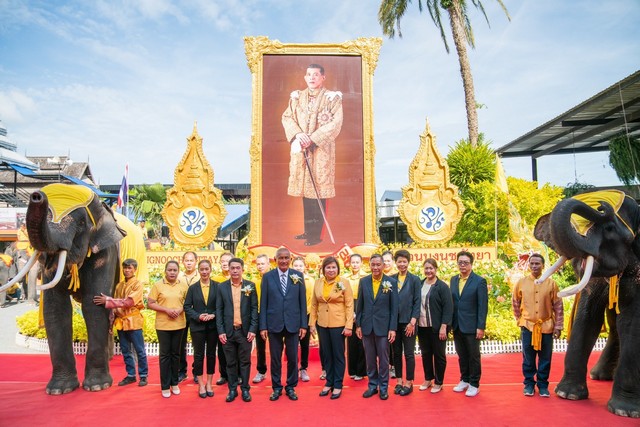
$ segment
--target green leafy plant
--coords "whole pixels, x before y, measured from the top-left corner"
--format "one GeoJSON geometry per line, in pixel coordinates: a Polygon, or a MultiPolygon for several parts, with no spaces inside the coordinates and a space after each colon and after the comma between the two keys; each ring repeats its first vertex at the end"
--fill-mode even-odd
{"type": "Polygon", "coordinates": [[[631,185],[640,181],[640,142],[636,137],[629,136],[625,133],[621,133],[613,138],[609,142],[609,160],[619,179],[626,185],[631,185]]]}
{"type": "Polygon", "coordinates": [[[493,182],[495,175],[495,155],[493,150],[490,146],[491,142],[485,140],[484,134],[480,132],[476,148],[467,140],[463,139],[455,143],[454,147],[450,150],[446,158],[449,168],[451,182],[459,188],[461,194],[464,195],[469,189],[472,184],[488,181],[493,182]]]}

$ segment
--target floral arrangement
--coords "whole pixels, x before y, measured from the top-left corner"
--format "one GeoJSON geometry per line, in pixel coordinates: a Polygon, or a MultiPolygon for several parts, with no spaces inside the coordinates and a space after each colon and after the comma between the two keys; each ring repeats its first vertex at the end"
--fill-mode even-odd
{"type": "Polygon", "coordinates": [[[298,285],[301,280],[302,280],[300,276],[294,273],[295,274],[291,274],[290,277],[294,284],[294,285],[298,285]]]}
{"type": "Polygon", "coordinates": [[[392,285],[391,282],[387,281],[384,281],[382,284],[382,289],[383,293],[387,293],[392,289],[392,285]]]}

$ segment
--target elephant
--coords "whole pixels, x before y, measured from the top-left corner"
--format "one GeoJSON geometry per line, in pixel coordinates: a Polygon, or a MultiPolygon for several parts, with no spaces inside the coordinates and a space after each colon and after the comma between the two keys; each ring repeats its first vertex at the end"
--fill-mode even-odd
{"type": "Polygon", "coordinates": [[[591,379],[613,380],[612,392],[608,404],[608,410],[616,415],[640,418],[640,311],[640,240],[637,236],[640,226],[640,208],[634,199],[617,190],[585,193],[560,201],[549,214],[542,216],[535,226],[534,235],[559,254],[560,258],[539,280],[545,280],[565,262],[571,260],[577,275],[581,277],[580,283],[561,291],[561,297],[580,293],[577,309],[565,359],[564,375],[555,390],[559,397],[574,400],[586,399],[588,395],[586,376],[588,359],[601,328],[606,314],[610,328],[609,340],[597,364],[591,371],[591,379]],[[611,303],[617,310],[610,309],[610,290],[617,294],[617,300],[611,297],[611,303]]]}
{"type": "Polygon", "coordinates": [[[46,387],[46,394],[57,395],[68,393],[78,388],[79,384],[72,344],[72,306],[70,296],[81,302],[83,315],[87,326],[88,342],[83,389],[90,391],[98,391],[110,387],[113,381],[108,366],[108,345],[110,333],[109,311],[92,303],[93,296],[102,294],[111,295],[119,278],[119,243],[127,233],[119,227],[110,208],[99,200],[98,196],[86,187],[77,185],[51,184],[31,194],[26,217],[27,228],[30,242],[35,251],[27,264],[12,281],[20,280],[38,260],[42,270],[42,296],[43,312],[52,366],[52,376],[46,387]]]}

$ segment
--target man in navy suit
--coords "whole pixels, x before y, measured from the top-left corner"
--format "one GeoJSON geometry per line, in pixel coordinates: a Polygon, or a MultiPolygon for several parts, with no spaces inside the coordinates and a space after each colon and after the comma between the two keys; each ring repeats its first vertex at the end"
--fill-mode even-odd
{"type": "Polygon", "coordinates": [[[299,340],[305,336],[308,325],[307,318],[305,282],[303,274],[289,269],[291,257],[290,250],[281,247],[276,253],[276,260],[278,268],[268,272],[262,277],[259,321],[261,337],[269,340],[272,389],[271,401],[278,400],[282,392],[281,376],[283,344],[286,348],[287,366],[287,375],[285,391],[290,400],[298,400],[295,388],[298,382],[298,350],[299,340]]]}
{"type": "Polygon", "coordinates": [[[360,279],[356,310],[356,335],[362,339],[364,346],[368,380],[368,389],[364,392],[363,397],[368,398],[380,392],[380,399],[384,400],[388,399],[389,366],[389,345],[395,341],[398,317],[398,303],[397,280],[383,274],[383,260],[381,255],[375,254],[370,257],[370,267],[373,274],[360,279]]]}
{"type": "Polygon", "coordinates": [[[480,341],[484,336],[488,306],[488,293],[486,280],[472,271],[472,267],[474,258],[472,254],[466,251],[462,251],[457,254],[457,261],[460,274],[455,276],[451,280],[451,288],[453,299],[453,317],[452,326],[456,351],[458,355],[461,374],[461,379],[458,385],[453,388],[454,392],[462,392],[466,390],[465,396],[474,397],[479,393],[479,384],[481,373],[480,341]]]}

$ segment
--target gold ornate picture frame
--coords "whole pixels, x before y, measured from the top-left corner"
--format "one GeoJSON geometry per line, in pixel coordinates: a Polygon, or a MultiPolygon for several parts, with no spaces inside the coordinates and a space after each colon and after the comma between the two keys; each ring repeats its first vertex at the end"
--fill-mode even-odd
{"type": "Polygon", "coordinates": [[[287,44],[262,36],[245,38],[245,51],[252,78],[252,137],[250,149],[251,165],[251,208],[249,246],[261,245],[286,246],[297,253],[333,253],[345,245],[380,242],[377,228],[375,191],[372,81],[382,42],[381,38],[362,38],[338,44],[287,44]],[[327,199],[323,213],[325,225],[323,229],[321,242],[299,240],[304,230],[301,198],[288,195],[289,173],[293,157],[292,144],[283,127],[283,115],[291,100],[306,87],[304,76],[310,64],[321,64],[325,71],[325,86],[327,93],[340,95],[344,112],[341,130],[335,140],[335,196],[327,199]]]}

